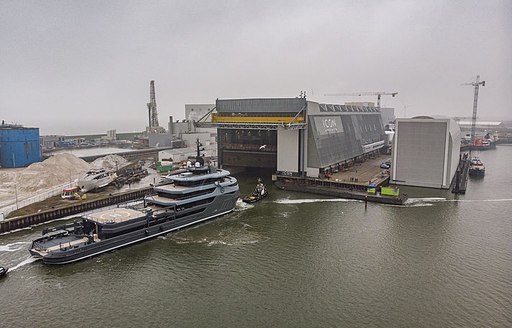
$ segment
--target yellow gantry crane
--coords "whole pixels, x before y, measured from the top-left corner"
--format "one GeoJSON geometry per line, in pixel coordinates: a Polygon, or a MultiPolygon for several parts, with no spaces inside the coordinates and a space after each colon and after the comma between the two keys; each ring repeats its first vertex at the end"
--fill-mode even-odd
{"type": "Polygon", "coordinates": [[[385,95],[385,96],[389,95],[393,97],[394,97],[399,94],[397,93],[399,92],[357,92],[353,93],[334,93],[324,94],[324,96],[373,96],[377,95],[377,107],[380,108],[380,104],[381,96],[385,95]]]}

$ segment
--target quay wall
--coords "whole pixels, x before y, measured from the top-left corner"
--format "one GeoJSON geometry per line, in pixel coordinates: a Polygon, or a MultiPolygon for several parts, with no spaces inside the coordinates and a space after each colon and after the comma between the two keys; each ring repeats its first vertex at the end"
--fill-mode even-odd
{"type": "Polygon", "coordinates": [[[0,222],[0,233],[4,233],[10,231],[29,227],[33,225],[41,224],[49,221],[67,216],[84,212],[99,208],[113,205],[137,199],[140,199],[146,195],[152,188],[145,188],[136,190],[110,195],[100,199],[82,202],[78,204],[71,204],[68,206],[58,208],[51,210],[7,219],[0,222]]]}

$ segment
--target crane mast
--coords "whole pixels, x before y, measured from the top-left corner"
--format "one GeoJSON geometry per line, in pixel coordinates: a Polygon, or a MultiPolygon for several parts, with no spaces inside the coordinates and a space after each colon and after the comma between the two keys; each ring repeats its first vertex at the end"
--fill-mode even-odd
{"type": "Polygon", "coordinates": [[[147,103],[149,120],[149,127],[150,131],[155,130],[158,126],[159,128],[157,109],[156,101],[155,92],[154,80],[150,80],[150,101],[151,102],[147,103]]]}
{"type": "Polygon", "coordinates": [[[474,97],[473,108],[471,126],[471,132],[470,137],[471,143],[469,153],[470,157],[471,155],[471,149],[474,141],[476,129],[477,107],[478,101],[479,87],[481,86],[485,86],[485,81],[480,81],[480,75],[477,75],[475,81],[470,83],[466,83],[462,85],[470,85],[474,87],[474,97]]]}

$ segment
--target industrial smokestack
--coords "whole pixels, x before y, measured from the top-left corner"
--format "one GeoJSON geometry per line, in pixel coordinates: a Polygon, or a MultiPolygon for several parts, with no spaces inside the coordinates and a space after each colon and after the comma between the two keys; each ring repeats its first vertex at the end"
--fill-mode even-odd
{"type": "Polygon", "coordinates": [[[173,125],[173,116],[169,116],[168,130],[170,135],[172,136],[174,132],[173,125]]]}

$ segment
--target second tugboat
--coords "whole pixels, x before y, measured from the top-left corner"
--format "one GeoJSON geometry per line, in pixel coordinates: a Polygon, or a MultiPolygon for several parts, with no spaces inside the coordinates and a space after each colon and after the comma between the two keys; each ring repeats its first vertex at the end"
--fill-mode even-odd
{"type": "Polygon", "coordinates": [[[195,165],[189,165],[182,173],[166,176],[163,182],[153,187],[153,193],[145,197],[143,205],[139,207],[121,207],[91,214],[79,218],[73,223],[68,224],[44,230],[42,237],[33,241],[29,251],[34,256],[42,259],[44,264],[64,264],[77,261],[187,227],[219,216],[233,211],[240,194],[237,179],[231,176],[229,171],[214,168],[204,163],[204,159],[200,154],[200,143],[197,139],[197,155],[195,165]]]}
{"type": "Polygon", "coordinates": [[[473,177],[481,177],[485,176],[485,167],[484,165],[478,157],[473,157],[470,162],[469,171],[469,175],[473,177]]]}
{"type": "Polygon", "coordinates": [[[255,189],[253,193],[244,197],[242,201],[246,203],[254,203],[264,198],[268,195],[268,192],[266,187],[262,182],[260,178],[258,178],[258,182],[255,189]]]}
{"type": "Polygon", "coordinates": [[[1,267],[0,265],[0,278],[1,278],[7,275],[7,273],[9,269],[7,268],[1,267]]]}

